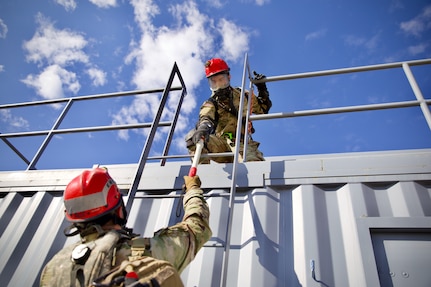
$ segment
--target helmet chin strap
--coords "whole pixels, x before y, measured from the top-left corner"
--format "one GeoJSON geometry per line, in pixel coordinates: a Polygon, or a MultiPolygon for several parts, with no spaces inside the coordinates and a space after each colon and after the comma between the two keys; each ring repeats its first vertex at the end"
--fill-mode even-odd
{"type": "Polygon", "coordinates": [[[123,227],[126,224],[127,220],[127,211],[126,209],[123,201],[121,201],[121,203],[114,213],[113,218],[114,224],[117,224],[123,227]]]}
{"type": "Polygon", "coordinates": [[[99,236],[107,232],[103,230],[103,229],[99,224],[91,223],[72,223],[72,224],[64,229],[64,235],[67,237],[76,236],[74,235],[80,234],[81,237],[85,237],[89,234],[97,232],[99,236]]]}

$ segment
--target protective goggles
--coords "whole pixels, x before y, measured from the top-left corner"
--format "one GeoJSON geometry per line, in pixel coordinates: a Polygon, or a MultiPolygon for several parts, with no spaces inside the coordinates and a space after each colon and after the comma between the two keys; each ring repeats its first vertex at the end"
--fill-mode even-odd
{"type": "Polygon", "coordinates": [[[209,85],[211,90],[214,91],[218,91],[216,90],[227,88],[230,84],[229,75],[226,73],[220,73],[222,74],[217,74],[212,76],[208,78],[209,85]]]}

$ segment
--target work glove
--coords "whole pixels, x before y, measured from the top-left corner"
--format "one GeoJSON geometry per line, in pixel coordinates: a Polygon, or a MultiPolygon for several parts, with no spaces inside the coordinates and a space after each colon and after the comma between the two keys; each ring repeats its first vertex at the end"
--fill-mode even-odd
{"type": "Polygon", "coordinates": [[[192,189],[196,189],[200,188],[201,184],[201,181],[198,175],[196,175],[192,177],[188,176],[184,176],[184,179],[186,192],[192,189]]]}
{"type": "MultiPolygon", "coordinates": [[[[267,87],[265,82],[261,82],[263,83],[257,83],[255,84],[259,92],[262,91],[267,91],[267,87]]],[[[255,70],[254,72],[253,71],[254,75],[255,75],[254,80],[260,80],[266,78],[266,76],[262,74],[258,74],[255,70]]]]}
{"type": "Polygon", "coordinates": [[[204,123],[201,123],[194,133],[192,137],[192,140],[195,145],[197,143],[201,140],[199,139],[204,139],[205,143],[206,142],[209,140],[209,136],[213,128],[211,123],[207,122],[202,122],[204,123]]]}
{"type": "MultiPolygon", "coordinates": [[[[254,85],[256,85],[258,90],[258,94],[257,98],[262,109],[265,114],[267,114],[272,106],[272,102],[269,98],[269,93],[267,89],[266,83],[258,83],[254,85]]],[[[260,80],[266,78],[266,76],[262,74],[258,74],[255,70],[254,73],[255,76],[254,80],[260,80]]]]}
{"type": "Polygon", "coordinates": [[[232,93],[231,87],[229,87],[222,89],[218,89],[218,90],[214,92],[212,97],[216,99],[218,101],[223,102],[229,99],[232,93]]]}

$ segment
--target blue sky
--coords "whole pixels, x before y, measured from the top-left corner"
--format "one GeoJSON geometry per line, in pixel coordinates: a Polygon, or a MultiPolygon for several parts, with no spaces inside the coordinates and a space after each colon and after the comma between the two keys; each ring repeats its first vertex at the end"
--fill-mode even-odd
{"type": "MultiPolygon", "coordinates": [[[[195,124],[200,104],[211,95],[204,74],[203,63],[213,57],[223,57],[231,67],[232,85],[237,86],[241,84],[244,55],[248,54],[251,69],[269,76],[275,76],[314,71],[431,58],[431,5],[430,1],[390,0],[375,1],[309,0],[300,1],[248,0],[229,1],[73,0],[1,0],[0,6],[0,105],[4,104],[123,91],[164,87],[174,62],[178,64],[188,89],[170,154],[186,154],[183,136],[195,124]]],[[[261,143],[261,149],[266,156],[313,154],[426,148],[431,148],[431,133],[419,107],[390,110],[282,119],[255,122],[256,132],[252,137],[261,143]]],[[[416,99],[401,68],[397,69],[288,81],[267,83],[273,104],[271,113],[410,100],[416,99]]],[[[137,162],[146,137],[143,131],[61,134],[54,137],[36,168],[84,168],[97,163],[108,164],[137,162]]],[[[155,96],[105,100],[85,106],[81,104],[74,105],[60,128],[150,122],[156,100],[155,96]]],[[[0,133],[50,129],[61,110],[61,105],[0,110],[0,133]]],[[[24,169],[26,164],[4,143],[0,142],[0,170],[24,169]]],[[[425,98],[431,98],[431,69],[430,65],[411,67],[425,98]]],[[[42,143],[43,137],[9,139],[30,161],[42,143]]],[[[161,131],[151,154],[158,155],[163,147],[161,140],[166,132],[161,131]]]]}

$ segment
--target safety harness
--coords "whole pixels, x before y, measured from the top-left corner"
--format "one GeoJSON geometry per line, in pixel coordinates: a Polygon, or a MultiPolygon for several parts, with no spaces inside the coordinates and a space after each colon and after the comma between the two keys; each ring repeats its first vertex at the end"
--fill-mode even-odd
{"type": "MultiPolygon", "coordinates": [[[[218,125],[218,118],[219,116],[218,111],[218,107],[219,107],[226,111],[230,113],[235,117],[238,118],[238,111],[235,106],[233,102],[233,95],[234,91],[233,88],[229,87],[229,91],[230,91],[228,95],[216,96],[214,97],[212,96],[207,100],[213,104],[216,110],[215,114],[216,118],[214,120],[214,126],[218,125]],[[228,106],[223,102],[227,99],[228,101],[228,106]]],[[[230,146],[235,139],[234,133],[223,133],[222,137],[223,136],[231,141],[230,146]]],[[[250,120],[247,127],[249,136],[255,132],[255,130],[251,121],[250,120]]],[[[246,122],[246,118],[242,117],[242,122],[243,126],[246,122]]],[[[235,88],[237,92],[242,91],[240,87],[235,88]]],[[[247,91],[245,95],[247,99],[249,99],[247,91]]]]}

